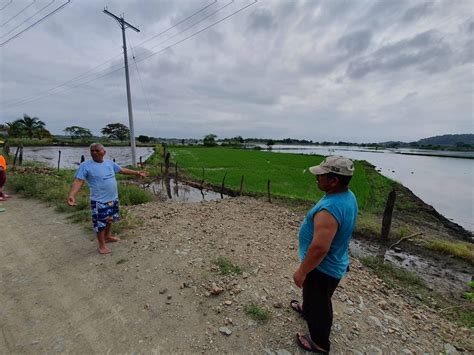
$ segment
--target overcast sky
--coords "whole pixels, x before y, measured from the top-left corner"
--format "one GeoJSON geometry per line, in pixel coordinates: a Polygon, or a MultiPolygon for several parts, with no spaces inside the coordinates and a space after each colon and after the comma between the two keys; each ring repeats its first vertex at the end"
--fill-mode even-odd
{"type": "MultiPolygon", "coordinates": [[[[212,132],[220,138],[236,136],[266,138],[293,138],[323,141],[377,142],[391,140],[411,141],[440,134],[474,133],[474,6],[471,0],[423,1],[304,0],[262,0],[190,38],[186,38],[239,10],[253,1],[175,0],[73,0],[61,10],[0,47],[0,123],[17,119],[25,113],[42,119],[53,134],[61,134],[65,127],[75,125],[90,128],[95,135],[108,123],[119,122],[128,125],[128,116],[121,31],[116,21],[102,12],[104,6],[140,29],[138,33],[129,28],[126,32],[130,57],[130,72],[135,133],[158,137],[199,138],[212,132]],[[187,20],[182,21],[208,5],[206,9],[187,20]]],[[[0,0],[0,44],[68,0],[0,0]]]]}

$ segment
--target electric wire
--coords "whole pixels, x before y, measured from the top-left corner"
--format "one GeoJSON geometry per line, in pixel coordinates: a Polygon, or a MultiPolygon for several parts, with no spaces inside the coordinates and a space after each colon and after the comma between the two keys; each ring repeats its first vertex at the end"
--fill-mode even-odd
{"type": "Polygon", "coordinates": [[[27,9],[33,5],[36,1],[37,0],[33,0],[32,2],[21,10],[17,14],[12,17],[7,21],[1,25],[0,26],[1,27],[3,27],[22,13],[27,9]]]}
{"type": "Polygon", "coordinates": [[[206,20],[222,10],[233,3],[234,1],[235,0],[231,0],[230,2],[224,5],[208,15],[196,22],[179,32],[175,34],[163,41],[147,49],[151,50],[167,42],[171,39],[185,32],[190,29],[206,20]]]}
{"type": "Polygon", "coordinates": [[[148,111],[151,122],[153,123],[153,120],[149,103],[148,96],[144,88],[143,82],[141,76],[138,66],[138,65],[135,59],[135,55],[133,49],[133,47],[129,40],[130,45],[131,53],[132,51],[132,56],[137,72],[139,80],[144,96],[148,111]]]}
{"type": "Polygon", "coordinates": [[[19,37],[19,36],[33,27],[46,19],[50,16],[61,10],[72,1],[68,0],[68,1],[51,12],[46,15],[42,18],[32,24],[15,35],[4,42],[0,43],[0,47],[2,47],[14,39],[19,37]]]}
{"type": "Polygon", "coordinates": [[[245,6],[225,17],[215,22],[210,25],[205,27],[199,31],[194,33],[183,39],[174,43],[173,44],[162,49],[156,52],[150,54],[138,60],[140,62],[149,58],[164,51],[189,39],[216,25],[233,16],[251,6],[258,2],[258,0],[253,0],[255,1],[245,6]]]}
{"type": "MultiPolygon", "coordinates": [[[[163,52],[195,36],[212,27],[213,27],[229,18],[234,16],[242,11],[258,2],[258,0],[254,0],[253,2],[235,11],[229,15],[215,22],[192,34],[156,52],[152,53],[145,57],[138,60],[140,62],[145,60],[155,55],[163,52]]],[[[116,72],[125,68],[122,64],[121,66],[108,72],[76,85],[67,87],[60,91],[53,94],[58,94],[65,92],[84,85],[110,75],[116,72]]],[[[8,107],[12,107],[25,104],[36,101],[44,97],[50,96],[54,93],[49,93],[46,95],[21,102],[15,103],[11,105],[8,105],[8,107]]]]}
{"type": "Polygon", "coordinates": [[[14,1],[12,0],[10,0],[6,5],[1,8],[0,7],[0,11],[4,9],[8,6],[14,1]]]}
{"type": "MultiPolygon", "coordinates": [[[[20,99],[7,100],[3,105],[8,106],[15,106],[21,104],[37,97],[37,96],[41,97],[45,94],[47,94],[70,83],[75,82],[89,76],[88,74],[94,71],[100,67],[106,64],[123,55],[123,53],[120,53],[99,64],[83,73],[59,85],[45,91],[37,93],[33,95],[20,99]]],[[[212,5],[217,1],[215,1],[192,14],[186,18],[171,26],[166,30],[162,31],[161,34],[165,33],[174,28],[185,21],[195,16],[200,13],[211,5],[212,5]]],[[[144,43],[149,41],[148,39],[139,43],[137,46],[144,43]]],[[[158,35],[153,36],[155,39],[158,35]]]]}
{"type": "Polygon", "coordinates": [[[40,13],[52,4],[55,0],[51,0],[49,3],[29,17],[12,29],[8,32],[0,36],[0,39],[5,37],[14,31],[19,27],[23,25],[23,24],[27,22],[32,18],[36,16],[36,15],[40,13]]]}

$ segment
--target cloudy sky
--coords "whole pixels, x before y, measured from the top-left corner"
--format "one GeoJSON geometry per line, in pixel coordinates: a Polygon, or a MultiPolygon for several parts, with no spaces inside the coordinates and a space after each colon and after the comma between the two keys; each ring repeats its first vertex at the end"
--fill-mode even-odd
{"type": "Polygon", "coordinates": [[[411,141],[439,134],[474,133],[474,6],[471,0],[422,1],[385,0],[381,1],[343,0],[261,0],[246,8],[254,0],[126,0],[76,0],[16,37],[18,33],[68,0],[0,0],[0,44],[0,103],[0,122],[12,121],[26,113],[44,121],[51,132],[59,135],[66,126],[77,125],[89,128],[96,134],[107,124],[114,122],[128,123],[121,31],[116,21],[102,12],[105,7],[140,29],[139,33],[127,28],[133,109],[136,135],[143,134],[157,137],[200,138],[209,133],[224,137],[294,138],[321,141],[377,142],[391,140],[411,141]]]}

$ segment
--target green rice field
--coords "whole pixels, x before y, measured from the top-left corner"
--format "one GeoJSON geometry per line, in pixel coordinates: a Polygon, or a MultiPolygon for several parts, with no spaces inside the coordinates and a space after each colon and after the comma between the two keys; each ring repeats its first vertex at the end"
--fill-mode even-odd
{"type": "MultiPolygon", "coordinates": [[[[275,196],[314,202],[324,195],[316,186],[315,176],[310,173],[308,168],[318,164],[323,160],[323,156],[282,153],[274,153],[266,151],[248,150],[225,148],[205,148],[173,147],[169,149],[171,156],[171,160],[192,179],[201,180],[220,186],[226,172],[225,186],[239,192],[241,177],[244,176],[244,192],[248,194],[266,194],[268,179],[271,183],[271,195],[275,196]]],[[[355,161],[355,173],[349,187],[356,195],[361,210],[372,212],[382,212],[388,194],[395,183],[376,172],[368,163],[355,161]]]]}

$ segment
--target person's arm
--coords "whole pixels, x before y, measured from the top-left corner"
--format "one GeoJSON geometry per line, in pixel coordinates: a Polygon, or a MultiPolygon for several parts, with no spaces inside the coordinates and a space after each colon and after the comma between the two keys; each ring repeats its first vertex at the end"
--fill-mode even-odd
{"type": "Polygon", "coordinates": [[[73,206],[77,205],[76,204],[76,198],[75,198],[77,194],[83,185],[85,181],[80,179],[76,178],[73,183],[70,190],[67,201],[68,205],[73,206]]]}
{"type": "Polygon", "coordinates": [[[314,216],[314,226],[313,239],[310,245],[303,261],[294,274],[293,278],[296,285],[301,289],[307,274],[320,264],[328,252],[338,228],[338,224],[335,218],[326,210],[322,210],[314,216]]]}
{"type": "Polygon", "coordinates": [[[145,177],[149,176],[149,173],[145,171],[138,171],[126,168],[120,168],[122,169],[118,172],[121,174],[128,175],[132,175],[136,176],[145,177]]]}

